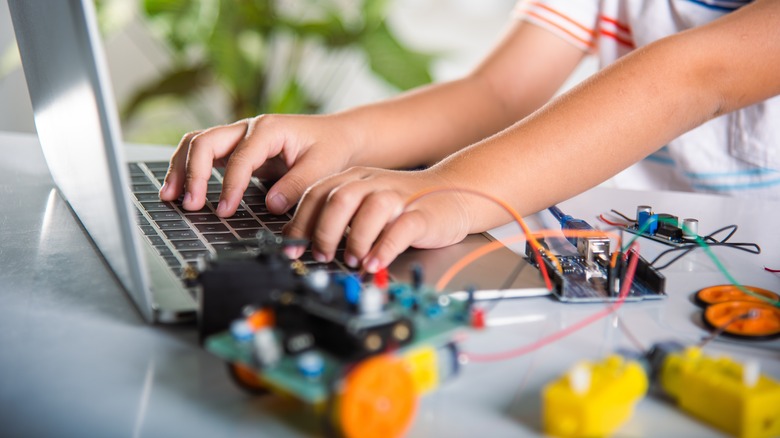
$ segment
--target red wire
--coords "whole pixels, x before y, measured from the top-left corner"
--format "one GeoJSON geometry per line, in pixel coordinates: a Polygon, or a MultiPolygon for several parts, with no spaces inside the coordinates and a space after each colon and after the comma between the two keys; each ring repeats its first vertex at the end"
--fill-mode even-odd
{"type": "Polygon", "coordinates": [[[484,354],[464,352],[468,359],[475,362],[487,362],[505,360],[520,356],[531,352],[550,344],[567,336],[618,310],[625,300],[631,288],[639,258],[637,250],[634,244],[630,250],[635,253],[629,262],[622,286],[617,301],[605,309],[586,318],[570,326],[532,343],[513,350],[497,353],[484,354]]]}
{"type": "Polygon", "coordinates": [[[769,268],[765,266],[764,269],[769,272],[774,273],[780,273],[780,269],[775,269],[769,268]]]}
{"type": "Polygon", "coordinates": [[[623,223],[614,222],[606,219],[603,214],[599,214],[599,219],[603,222],[607,223],[608,225],[621,227],[625,227],[627,225],[623,223]]]}

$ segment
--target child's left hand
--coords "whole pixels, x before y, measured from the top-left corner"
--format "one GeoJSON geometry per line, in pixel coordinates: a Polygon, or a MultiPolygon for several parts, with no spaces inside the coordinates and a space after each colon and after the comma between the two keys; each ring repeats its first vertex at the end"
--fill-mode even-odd
{"type": "MultiPolygon", "coordinates": [[[[406,206],[410,197],[428,188],[453,188],[452,184],[437,174],[435,169],[416,171],[396,171],[362,167],[355,167],[320,181],[305,193],[292,220],[285,228],[285,234],[292,238],[311,238],[314,257],[321,262],[332,261],[341,238],[347,233],[347,243],[344,262],[351,267],[361,267],[371,273],[388,266],[400,253],[409,247],[424,248],[438,248],[459,242],[470,232],[473,219],[462,195],[454,191],[433,194],[406,206]]],[[[289,254],[295,258],[301,255],[303,248],[291,249],[289,254]]]]}

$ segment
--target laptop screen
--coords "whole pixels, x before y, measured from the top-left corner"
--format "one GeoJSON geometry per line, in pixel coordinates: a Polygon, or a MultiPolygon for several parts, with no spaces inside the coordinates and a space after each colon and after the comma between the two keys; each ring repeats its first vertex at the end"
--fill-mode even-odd
{"type": "Polygon", "coordinates": [[[96,24],[94,7],[91,1],[8,0],[9,7],[34,112],[37,132],[46,161],[58,189],[75,213],[106,260],[147,320],[152,320],[151,300],[145,270],[142,266],[141,248],[131,221],[131,204],[126,191],[127,172],[122,155],[120,130],[96,24]]]}

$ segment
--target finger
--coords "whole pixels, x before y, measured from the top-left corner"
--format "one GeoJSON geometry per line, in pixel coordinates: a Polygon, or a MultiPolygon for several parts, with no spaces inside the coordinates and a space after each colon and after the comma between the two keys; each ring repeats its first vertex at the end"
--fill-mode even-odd
{"type": "Polygon", "coordinates": [[[262,167],[269,159],[279,154],[284,141],[275,137],[273,129],[261,130],[260,125],[268,118],[257,117],[248,123],[243,139],[238,142],[228,161],[225,171],[220,199],[216,212],[221,217],[231,216],[235,212],[255,170],[262,167]]]}
{"type": "Polygon", "coordinates": [[[371,185],[367,184],[362,184],[358,181],[348,181],[331,191],[321,211],[312,235],[312,248],[315,258],[319,261],[331,261],[340,242],[345,233],[347,227],[367,196],[372,192],[371,185]]]}
{"type": "Polygon", "coordinates": [[[207,183],[211,175],[211,171],[215,161],[230,154],[243,138],[247,128],[247,121],[242,121],[230,125],[211,128],[197,135],[191,140],[186,162],[185,183],[185,195],[183,203],[184,208],[190,210],[198,210],[204,206],[207,187],[207,183]]]}
{"type": "Polygon", "coordinates": [[[195,131],[185,134],[182,138],[172,156],[170,162],[169,167],[159,194],[161,200],[168,201],[172,201],[178,198],[183,193],[186,159],[189,150],[191,139],[203,131],[195,131]]]}
{"type": "Polygon", "coordinates": [[[323,169],[319,160],[308,157],[303,157],[270,188],[266,198],[266,203],[270,211],[275,214],[282,214],[286,212],[300,200],[306,190],[320,179],[328,175],[323,169]]]}
{"type": "Polygon", "coordinates": [[[365,270],[369,273],[375,273],[381,269],[388,267],[391,262],[402,252],[408,248],[422,236],[426,233],[426,223],[421,212],[417,210],[413,210],[402,214],[386,228],[379,240],[369,253],[363,265],[365,270]]]}
{"type": "Polygon", "coordinates": [[[348,237],[345,255],[345,263],[355,269],[366,256],[384,228],[402,212],[403,206],[403,199],[395,192],[386,190],[379,192],[373,193],[366,198],[354,216],[352,220],[348,237]]]}
{"type": "Polygon", "coordinates": [[[314,231],[318,225],[318,220],[331,192],[345,182],[354,179],[354,172],[347,171],[321,180],[306,190],[299,203],[295,213],[291,221],[284,227],[283,232],[286,236],[296,239],[308,239],[312,238],[314,231]]]}

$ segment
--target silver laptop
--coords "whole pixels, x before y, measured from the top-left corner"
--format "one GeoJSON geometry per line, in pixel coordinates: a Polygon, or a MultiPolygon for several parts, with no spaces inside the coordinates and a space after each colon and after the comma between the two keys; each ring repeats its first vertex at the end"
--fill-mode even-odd
{"type": "MultiPolygon", "coordinates": [[[[181,280],[180,270],[199,256],[233,249],[237,242],[262,228],[278,234],[289,216],[274,217],[263,212],[265,188],[258,180],[248,189],[237,217],[219,219],[213,213],[221,186],[221,174],[216,168],[210,182],[207,206],[200,212],[185,212],[179,203],[163,203],[155,196],[167,166],[163,163],[125,163],[120,128],[91,0],[8,0],[10,10],[34,112],[38,137],[54,182],[102,255],[147,321],[170,323],[194,320],[198,301],[181,280]]],[[[477,299],[545,294],[538,275],[533,268],[526,269],[509,284],[504,284],[508,276],[524,264],[522,258],[502,247],[455,277],[450,286],[455,289],[479,288],[477,299]]],[[[469,236],[464,243],[439,250],[407,251],[391,267],[391,273],[399,280],[409,280],[412,265],[419,264],[431,282],[462,256],[490,240],[486,235],[469,236]]],[[[346,269],[339,261],[329,269],[346,269]]]]}

